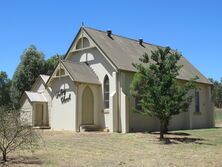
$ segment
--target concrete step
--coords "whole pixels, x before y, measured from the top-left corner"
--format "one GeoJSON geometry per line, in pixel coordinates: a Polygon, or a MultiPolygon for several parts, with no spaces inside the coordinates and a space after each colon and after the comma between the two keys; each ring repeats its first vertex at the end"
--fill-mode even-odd
{"type": "Polygon", "coordinates": [[[80,125],[80,132],[84,132],[95,131],[103,131],[103,130],[100,126],[96,125],[80,125]]]}
{"type": "Polygon", "coordinates": [[[34,126],[33,129],[51,129],[51,127],[49,126],[34,126]]]}

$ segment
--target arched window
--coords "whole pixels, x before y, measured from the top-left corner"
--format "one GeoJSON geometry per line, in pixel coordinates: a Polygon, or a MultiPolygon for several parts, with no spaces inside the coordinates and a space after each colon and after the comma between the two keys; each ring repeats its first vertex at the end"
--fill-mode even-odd
{"type": "Polygon", "coordinates": [[[107,75],[106,75],[104,79],[104,84],[103,82],[104,86],[104,108],[109,108],[109,79],[107,75]]]}
{"type": "Polygon", "coordinates": [[[90,45],[89,40],[85,37],[81,38],[80,38],[77,43],[76,48],[77,49],[86,48],[84,47],[89,47],[90,45]]]}

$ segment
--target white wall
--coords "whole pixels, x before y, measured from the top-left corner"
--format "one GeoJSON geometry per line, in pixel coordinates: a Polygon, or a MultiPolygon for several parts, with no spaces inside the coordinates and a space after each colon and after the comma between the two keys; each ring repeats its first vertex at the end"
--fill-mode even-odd
{"type": "Polygon", "coordinates": [[[51,122],[51,128],[54,130],[69,130],[76,131],[76,124],[75,126],[76,120],[76,87],[71,79],[67,76],[66,77],[62,77],[59,79],[54,80],[51,85],[52,91],[52,95],[51,122]],[[66,89],[66,97],[68,97],[70,93],[71,95],[71,100],[66,102],[62,104],[61,99],[61,97],[56,98],[58,91],[59,93],[60,89],[66,89]]]}
{"type": "Polygon", "coordinates": [[[21,120],[26,122],[28,125],[32,125],[33,121],[32,120],[32,113],[33,115],[32,110],[32,106],[28,99],[27,100],[27,96],[24,102],[21,106],[20,113],[21,115],[20,116],[21,120]]]}
{"type": "Polygon", "coordinates": [[[99,111],[103,114],[98,114],[100,117],[100,125],[104,128],[108,128],[111,132],[116,131],[117,131],[117,123],[114,121],[117,121],[115,117],[117,112],[117,108],[116,87],[117,83],[116,80],[117,80],[115,71],[114,69],[106,59],[95,46],[94,48],[90,48],[80,52],[75,52],[71,54],[68,58],[68,60],[75,62],[85,62],[86,60],[86,54],[87,56],[88,63],[90,67],[93,71],[94,71],[102,85],[101,84],[101,89],[99,92],[100,101],[98,101],[98,105],[99,111]],[[108,109],[104,109],[103,102],[103,85],[104,79],[106,75],[109,77],[110,85],[110,108],[108,109]]]}
{"type": "Polygon", "coordinates": [[[193,100],[192,107],[192,114],[191,116],[192,124],[191,128],[193,129],[200,128],[204,128],[213,127],[214,125],[214,112],[213,103],[211,97],[211,90],[210,86],[199,84],[198,85],[200,96],[200,112],[198,113],[195,112],[195,105],[193,100]]]}
{"type": "Polygon", "coordinates": [[[45,97],[47,100],[46,109],[46,113],[48,120],[47,120],[49,124],[49,127],[51,127],[51,122],[52,122],[51,118],[51,114],[52,102],[52,92],[50,87],[47,87],[44,91],[43,93],[45,97]]]}
{"type": "Polygon", "coordinates": [[[40,78],[38,78],[36,82],[34,84],[31,91],[36,92],[44,92],[45,90],[45,86],[42,79],[40,78]]]}

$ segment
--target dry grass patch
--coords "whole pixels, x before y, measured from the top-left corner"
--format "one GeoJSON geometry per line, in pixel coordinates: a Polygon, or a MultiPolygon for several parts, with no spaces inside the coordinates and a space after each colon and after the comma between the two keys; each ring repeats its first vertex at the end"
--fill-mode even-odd
{"type": "Polygon", "coordinates": [[[222,129],[219,128],[215,129],[210,129],[187,131],[182,131],[169,134],[165,136],[170,140],[169,144],[160,144],[158,139],[159,135],[154,133],[153,134],[139,133],[126,134],[94,133],[82,133],[60,132],[43,131],[43,135],[45,139],[45,147],[34,154],[43,161],[43,164],[36,164],[36,166],[93,166],[97,167],[114,166],[133,166],[137,167],[148,166],[220,166],[222,163],[222,129]]]}
{"type": "MultiPolygon", "coordinates": [[[[167,140],[167,144],[160,143],[158,138],[160,134],[156,133],[130,133],[126,134],[112,133],[81,133],[63,132],[43,131],[41,132],[44,139],[44,146],[31,155],[29,152],[16,152],[18,153],[9,156],[15,159],[8,166],[29,166],[33,167],[42,166],[55,167],[53,166],[85,167],[89,166],[98,167],[114,167],[118,166],[123,167],[157,167],[168,166],[172,167],[177,166],[182,166],[219,167],[222,163],[222,128],[213,128],[211,129],[189,130],[172,132],[166,135],[167,140]]],[[[216,122],[218,127],[222,122],[222,110],[217,110],[216,117],[216,122]]]]}

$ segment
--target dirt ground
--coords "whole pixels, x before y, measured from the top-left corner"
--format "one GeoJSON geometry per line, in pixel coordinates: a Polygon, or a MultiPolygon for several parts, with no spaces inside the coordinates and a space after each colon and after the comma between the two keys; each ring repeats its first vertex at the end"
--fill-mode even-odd
{"type": "MultiPolygon", "coordinates": [[[[173,167],[179,166],[218,167],[222,166],[222,128],[218,127],[217,128],[196,130],[176,131],[166,135],[168,144],[160,143],[158,137],[160,136],[156,133],[133,133],[123,134],[99,132],[83,133],[61,132],[43,131],[39,131],[43,137],[43,143],[41,147],[33,153],[21,151],[8,155],[11,161],[3,166],[29,166],[34,167],[45,166],[52,167],[56,166],[73,167],[114,167],[118,166],[123,167],[159,167],[166,166],[173,167]]],[[[222,125],[222,110],[217,110],[216,121],[218,126],[222,125]]]]}

